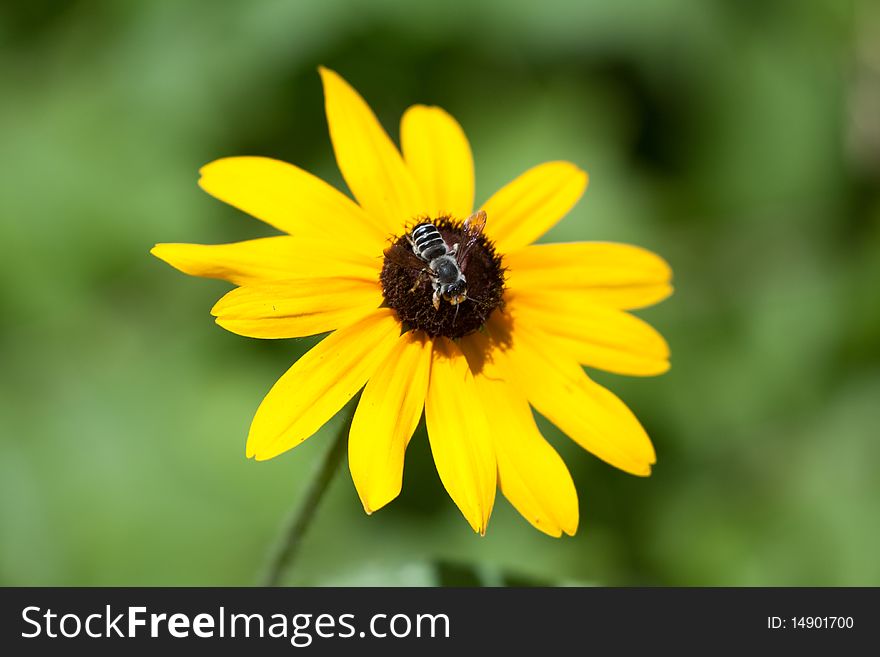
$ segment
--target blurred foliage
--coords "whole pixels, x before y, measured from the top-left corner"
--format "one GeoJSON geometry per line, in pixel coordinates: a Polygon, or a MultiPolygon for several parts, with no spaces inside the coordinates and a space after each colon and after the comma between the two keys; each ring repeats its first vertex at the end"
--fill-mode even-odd
{"type": "Polygon", "coordinates": [[[335,68],[363,93],[394,137],[404,107],[419,101],[445,106],[462,122],[475,150],[479,201],[523,170],[545,159],[571,159],[591,172],[591,186],[582,202],[546,240],[604,239],[640,244],[668,257],[676,272],[676,296],[643,314],[669,338],[673,352],[672,372],[655,380],[596,375],[632,406],[654,439],[660,460],[651,479],[630,478],[584,453],[549,426],[546,432],[571,467],[581,499],[581,528],[575,539],[553,540],[531,529],[500,496],[486,538],[475,537],[442,489],[421,428],[408,452],[404,494],[375,516],[365,517],[346,471],[337,477],[308,539],[293,584],[879,585],[880,410],[880,8],[869,0],[649,0],[640,2],[467,0],[432,4],[398,1],[0,2],[0,308],[0,580],[3,584],[136,585],[249,584],[325,443],[320,434],[277,460],[259,464],[244,459],[244,439],[253,411],[272,383],[314,340],[272,342],[241,339],[214,326],[207,312],[226,284],[187,278],[147,255],[155,241],[222,242],[270,234],[272,230],[203,194],[195,185],[197,167],[222,155],[259,154],[290,160],[341,186],[325,127],[317,64],[335,68]]]}

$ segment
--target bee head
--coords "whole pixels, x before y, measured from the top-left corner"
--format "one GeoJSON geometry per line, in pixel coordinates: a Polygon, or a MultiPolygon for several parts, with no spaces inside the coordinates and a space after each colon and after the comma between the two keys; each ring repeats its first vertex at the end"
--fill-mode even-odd
{"type": "Polygon", "coordinates": [[[463,278],[444,287],[442,294],[442,297],[452,305],[456,305],[463,302],[467,297],[467,283],[463,278]]]}

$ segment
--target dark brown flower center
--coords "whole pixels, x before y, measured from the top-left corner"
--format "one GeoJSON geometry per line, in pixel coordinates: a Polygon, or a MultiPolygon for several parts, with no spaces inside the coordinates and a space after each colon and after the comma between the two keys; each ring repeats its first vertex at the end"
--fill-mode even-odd
{"type": "MultiPolygon", "coordinates": [[[[453,295],[444,296],[437,287],[440,280],[427,261],[416,258],[406,233],[394,239],[386,254],[380,278],[386,305],[394,309],[403,323],[410,328],[423,330],[432,337],[443,335],[450,338],[460,338],[481,328],[494,310],[503,305],[504,273],[500,256],[496,253],[492,242],[481,234],[460,264],[466,287],[466,297],[457,304],[453,295]],[[439,306],[435,308],[435,291],[440,295],[439,306]]],[[[448,217],[424,219],[413,224],[430,221],[451,249],[457,244],[464,248],[463,222],[448,217]]]]}

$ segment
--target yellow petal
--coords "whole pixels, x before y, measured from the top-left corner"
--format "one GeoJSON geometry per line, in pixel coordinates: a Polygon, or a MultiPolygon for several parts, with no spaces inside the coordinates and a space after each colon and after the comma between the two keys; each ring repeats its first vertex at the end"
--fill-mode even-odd
{"type": "Polygon", "coordinates": [[[569,471],[559,455],[541,435],[525,397],[512,377],[504,354],[498,349],[493,350],[485,336],[476,332],[462,340],[462,348],[471,364],[479,397],[482,401],[493,435],[498,467],[498,482],[502,492],[523,517],[536,528],[549,535],[559,537],[563,532],[573,536],[578,527],[578,502],[576,490],[569,471]]]}
{"type": "Polygon", "coordinates": [[[597,242],[569,243],[533,245],[505,256],[505,264],[508,268],[508,287],[519,294],[552,298],[575,292],[587,301],[624,309],[642,308],[661,301],[672,293],[671,280],[672,272],[668,264],[661,258],[648,250],[625,244],[597,242]]]}
{"type": "Polygon", "coordinates": [[[488,326],[498,342],[508,344],[506,351],[517,380],[532,406],[581,446],[609,464],[635,475],[648,476],[656,459],[654,450],[646,433],[630,410],[614,394],[591,380],[569,354],[556,350],[551,340],[518,322],[513,329],[499,312],[490,318],[488,326]]]}
{"type": "Polygon", "coordinates": [[[646,322],[618,309],[586,303],[575,293],[553,297],[521,297],[515,292],[509,292],[506,297],[505,311],[515,317],[516,324],[533,326],[552,338],[555,344],[565,350],[581,364],[620,374],[643,376],[662,374],[669,369],[669,348],[663,337],[646,322]]]}
{"type": "Polygon", "coordinates": [[[177,243],[164,243],[155,245],[150,253],[188,275],[227,280],[239,285],[275,280],[296,278],[341,276],[377,282],[383,260],[375,254],[371,256],[349,249],[350,242],[338,245],[326,240],[287,236],[278,236],[226,244],[212,245],[177,243]]]}
{"type": "Polygon", "coordinates": [[[511,253],[528,245],[541,236],[566,215],[581,197],[587,185],[587,174],[569,162],[556,161],[542,164],[527,171],[495,193],[481,208],[486,211],[488,218],[486,233],[493,238],[500,253],[511,253]]]}
{"type": "Polygon", "coordinates": [[[218,325],[236,334],[258,338],[291,338],[319,334],[350,324],[370,314],[381,305],[383,298],[378,282],[359,279],[331,278],[312,278],[255,284],[234,289],[221,298],[211,311],[218,325]]]}
{"type": "Polygon", "coordinates": [[[360,390],[394,346],[400,333],[400,324],[394,312],[389,309],[379,309],[357,323],[335,331],[299,359],[273,386],[260,405],[251,424],[246,451],[248,457],[264,460],[274,457],[296,446],[312,435],[360,390]]]}
{"type": "Polygon", "coordinates": [[[320,71],[324,87],[326,115],[338,166],[350,190],[365,211],[375,217],[386,232],[398,234],[407,222],[427,210],[418,186],[396,147],[378,121],[370,108],[356,91],[335,72],[322,67],[320,71]]]}
{"type": "Polygon", "coordinates": [[[428,382],[431,359],[431,342],[419,331],[410,331],[399,338],[393,350],[370,378],[363,392],[352,422],[349,439],[349,466],[354,483],[365,510],[368,514],[381,508],[398,496],[401,490],[405,450],[422,414],[428,382]]]}
{"type": "Polygon", "coordinates": [[[474,200],[474,168],[470,145],[462,129],[455,119],[441,108],[416,105],[409,108],[403,115],[401,125],[401,142],[404,158],[422,191],[426,205],[423,211],[434,217],[449,215],[462,219],[471,214],[474,200]]]}
{"type": "Polygon", "coordinates": [[[388,236],[383,226],[342,193],[315,176],[291,164],[270,158],[245,156],[220,159],[201,167],[199,185],[211,195],[287,233],[336,240],[343,234],[347,241],[364,249],[366,253],[373,255],[380,250],[388,236]]]}
{"type": "Polygon", "coordinates": [[[473,377],[466,360],[456,344],[444,337],[434,338],[431,370],[425,408],[426,422],[433,456],[442,484],[476,533],[484,534],[493,505],[496,487],[496,461],[489,428],[482,404],[478,397],[473,377]]]}

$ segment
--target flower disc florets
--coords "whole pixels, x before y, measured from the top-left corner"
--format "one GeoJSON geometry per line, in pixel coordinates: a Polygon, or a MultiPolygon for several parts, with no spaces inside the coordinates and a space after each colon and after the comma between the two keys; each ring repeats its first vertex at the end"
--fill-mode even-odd
{"type": "MultiPolygon", "coordinates": [[[[437,309],[433,304],[434,288],[427,264],[414,257],[411,267],[397,259],[386,254],[380,278],[386,305],[394,309],[402,322],[410,328],[424,330],[430,337],[443,336],[450,338],[460,338],[481,328],[494,310],[503,305],[504,269],[492,242],[484,235],[479,235],[463,261],[461,269],[467,283],[467,298],[456,306],[442,298],[437,309]]],[[[434,219],[423,219],[419,221],[431,221],[450,247],[464,242],[463,222],[449,217],[441,217],[434,219]]],[[[391,245],[412,252],[407,233],[393,239],[391,245]]]]}

